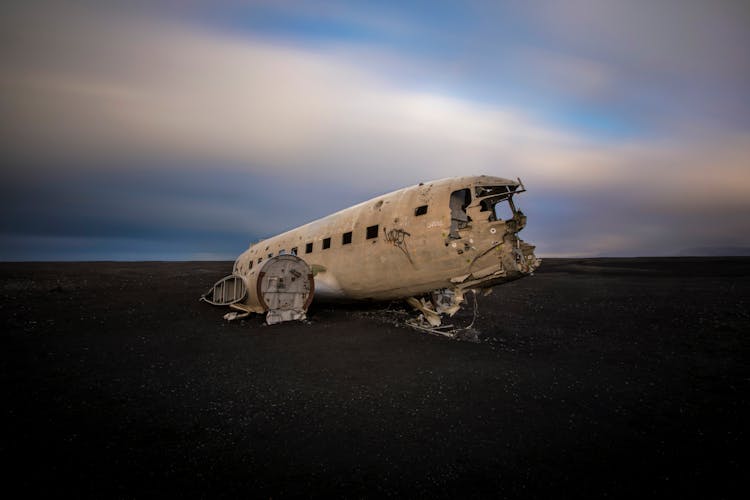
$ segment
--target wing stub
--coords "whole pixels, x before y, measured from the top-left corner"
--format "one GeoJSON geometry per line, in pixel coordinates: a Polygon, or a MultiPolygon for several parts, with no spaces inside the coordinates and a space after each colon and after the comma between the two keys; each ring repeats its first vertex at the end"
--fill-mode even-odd
{"type": "Polygon", "coordinates": [[[202,296],[201,299],[213,305],[222,306],[226,306],[240,302],[245,299],[247,293],[247,289],[242,278],[236,275],[229,275],[216,282],[209,291],[202,296]]]}

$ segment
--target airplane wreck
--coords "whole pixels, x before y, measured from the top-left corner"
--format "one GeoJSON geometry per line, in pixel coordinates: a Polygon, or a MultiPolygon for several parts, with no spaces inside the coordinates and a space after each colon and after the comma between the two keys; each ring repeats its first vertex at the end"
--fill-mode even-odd
{"type": "Polygon", "coordinates": [[[522,182],[491,176],[445,178],[401,189],[369,200],[252,245],[235,260],[232,274],[217,282],[201,299],[212,304],[231,307],[226,319],[242,318],[254,313],[265,314],[267,324],[304,319],[314,297],[361,301],[404,300],[419,313],[418,321],[408,323],[418,329],[450,336],[456,333],[441,326],[443,315],[453,316],[461,307],[468,291],[489,293],[493,287],[532,274],[542,261],[534,255],[534,246],[521,240],[517,234],[526,226],[526,217],[515,203],[514,197],[526,190],[522,182]]]}

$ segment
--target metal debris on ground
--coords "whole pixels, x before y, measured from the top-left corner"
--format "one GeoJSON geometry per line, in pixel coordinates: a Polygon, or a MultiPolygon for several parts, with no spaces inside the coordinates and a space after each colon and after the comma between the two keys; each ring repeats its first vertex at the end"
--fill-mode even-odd
{"type": "Polygon", "coordinates": [[[477,317],[478,307],[478,302],[476,296],[476,291],[473,290],[473,315],[471,323],[464,327],[454,327],[454,325],[442,325],[434,326],[421,314],[416,318],[405,321],[405,325],[420,331],[427,333],[446,337],[458,340],[465,340],[473,342],[479,342],[479,332],[473,327],[477,317]]]}

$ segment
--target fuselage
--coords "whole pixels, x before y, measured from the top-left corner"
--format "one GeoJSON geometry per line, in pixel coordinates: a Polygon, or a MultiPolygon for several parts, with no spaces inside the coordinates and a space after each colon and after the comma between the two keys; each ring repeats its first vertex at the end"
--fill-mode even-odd
{"type": "Polygon", "coordinates": [[[514,205],[513,196],[524,189],[520,182],[490,176],[476,176],[443,179],[404,188],[372,199],[252,245],[235,261],[234,274],[249,278],[259,271],[264,261],[279,254],[295,254],[309,264],[315,275],[315,295],[359,300],[388,300],[416,296],[440,289],[486,288],[521,277],[533,271],[540,264],[532,252],[534,247],[521,241],[516,234],[524,227],[526,218],[514,205]]]}

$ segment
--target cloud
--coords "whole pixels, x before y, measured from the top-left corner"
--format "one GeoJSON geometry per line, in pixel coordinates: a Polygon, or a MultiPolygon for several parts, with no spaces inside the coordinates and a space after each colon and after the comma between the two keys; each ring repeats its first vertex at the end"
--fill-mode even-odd
{"type": "Polygon", "coordinates": [[[584,61],[578,67],[601,78],[601,67],[609,68],[604,75],[614,77],[608,90],[617,96],[617,101],[654,121],[663,120],[668,127],[685,120],[712,120],[714,126],[731,127],[740,124],[747,126],[750,107],[746,89],[750,86],[750,62],[745,49],[750,43],[750,32],[747,28],[750,12],[746,2],[727,0],[708,2],[700,0],[680,0],[619,2],[615,0],[548,0],[542,5],[537,4],[527,15],[538,30],[554,41],[554,50],[564,61],[567,57],[584,61]]]}
{"type": "Polygon", "coordinates": [[[700,0],[666,0],[655,2],[641,0],[628,2],[612,0],[547,0],[533,14],[539,23],[560,40],[572,46],[585,47],[589,53],[598,55],[619,64],[627,64],[660,73],[674,73],[721,77],[726,75],[747,76],[750,66],[742,42],[748,39],[747,26],[750,10],[746,3],[730,0],[707,2],[700,0]]]}
{"type": "Polygon", "coordinates": [[[448,175],[460,168],[486,169],[514,148],[567,140],[565,133],[540,126],[517,110],[488,108],[468,101],[432,93],[406,90],[378,77],[377,71],[333,54],[165,24],[154,25],[142,19],[100,16],[75,18],[53,30],[44,30],[25,51],[26,59],[2,71],[3,109],[14,125],[5,137],[4,148],[18,157],[41,156],[43,161],[139,156],[238,163],[302,175],[310,168],[330,178],[346,174],[351,168],[372,169],[403,179],[404,166],[412,173],[409,180],[448,175]]]}
{"type": "MultiPolygon", "coordinates": [[[[544,252],[574,254],[668,252],[712,242],[746,246],[749,236],[738,236],[740,219],[750,216],[749,135],[742,130],[716,129],[697,116],[693,127],[670,129],[672,134],[605,141],[549,121],[520,107],[434,90],[428,77],[441,66],[370,47],[347,47],[339,43],[309,46],[146,15],[72,4],[43,11],[19,8],[1,22],[8,43],[1,48],[0,99],[3,178],[7,195],[16,185],[15,203],[5,202],[4,234],[92,238],[126,235],[155,239],[160,232],[184,241],[207,233],[225,246],[283,229],[403,185],[443,177],[481,173],[523,178],[529,189],[521,204],[531,217],[527,235],[544,252]],[[215,185],[223,182],[235,188],[228,193],[215,185]],[[412,68],[402,80],[396,76],[401,68],[412,68]]],[[[627,51],[621,35],[603,36],[603,52],[620,55],[604,62],[599,54],[569,53],[577,41],[575,19],[567,16],[554,29],[570,46],[533,48],[523,42],[511,47],[530,75],[602,103],[624,93],[634,81],[628,67],[663,64],[664,71],[690,71],[681,54],[673,67],[663,55],[651,62],[627,51]]],[[[344,19],[355,15],[348,11],[330,14],[344,19]]]]}

